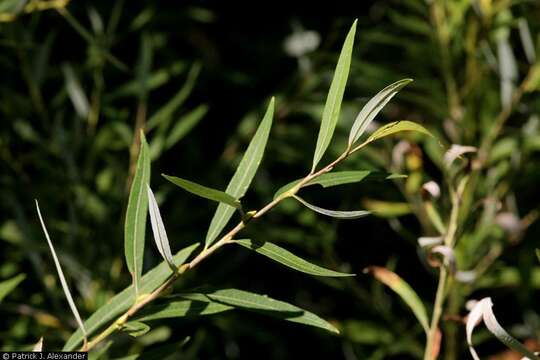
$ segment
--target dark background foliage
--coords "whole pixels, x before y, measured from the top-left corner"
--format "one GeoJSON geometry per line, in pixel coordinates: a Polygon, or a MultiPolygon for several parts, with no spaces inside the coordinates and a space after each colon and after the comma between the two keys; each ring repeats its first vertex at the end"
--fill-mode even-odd
{"type": "MultiPolygon", "coordinates": [[[[353,20],[359,18],[355,50],[341,118],[327,161],[342,151],[351,123],[366,100],[389,83],[408,76],[416,81],[403,90],[377,119],[379,123],[404,119],[419,121],[435,133],[444,149],[454,143],[477,146],[499,111],[499,75],[482,56],[481,43],[495,48],[494,33],[508,27],[521,81],[529,70],[516,27],[517,19],[527,19],[534,40],[540,32],[540,10],[536,3],[495,1],[491,22],[480,18],[469,3],[461,0],[463,15],[455,8],[449,45],[441,47],[429,4],[412,1],[363,1],[337,9],[296,9],[290,4],[235,4],[206,1],[169,2],[73,1],[63,10],[22,14],[10,22],[0,23],[0,117],[0,280],[23,272],[27,278],[1,305],[0,343],[3,349],[23,348],[44,335],[46,349],[59,348],[76,326],[67,307],[35,213],[33,198],[38,199],[84,318],[130,283],[123,255],[123,220],[130,170],[130,150],[137,119],[151,120],[187,84],[185,100],[161,117],[147,135],[155,151],[151,172],[173,251],[202,240],[216,206],[170,185],[159,174],[179,176],[224,190],[271,96],[277,96],[276,115],[265,158],[244,203],[254,209],[266,204],[280,186],[309,172],[323,105],[341,44],[353,20]],[[318,32],[321,45],[300,60],[285,53],[284,40],[301,28],[318,32]],[[180,139],[167,139],[176,124],[186,121],[193,111],[200,111],[200,121],[180,139]],[[454,107],[448,91],[444,69],[450,69],[460,90],[460,106],[454,107]],[[81,89],[91,109],[78,114],[72,102],[81,89]],[[141,85],[155,74],[163,81],[153,89],[141,85]],[[456,130],[448,130],[443,122],[460,117],[456,130]],[[158,137],[170,145],[159,151],[158,137]]],[[[321,217],[288,200],[247,230],[244,236],[275,242],[318,264],[359,275],[350,279],[314,278],[283,268],[242,248],[225,248],[178,282],[177,291],[203,286],[233,287],[271,295],[315,312],[343,330],[340,336],[240,311],[209,317],[158,322],[150,333],[138,339],[118,334],[107,356],[113,358],[140,352],[179,351],[187,358],[304,358],[308,352],[319,358],[372,359],[421,357],[424,341],[422,329],[399,299],[361,271],[371,264],[391,267],[411,284],[430,308],[437,280],[416,243],[417,237],[434,234],[413,205],[421,200],[419,185],[431,179],[439,183],[444,194],[446,182],[433,146],[420,136],[405,135],[375,144],[342,165],[342,169],[376,169],[409,174],[408,180],[360,183],[332,189],[306,189],[305,198],[327,208],[359,209],[370,199],[412,203],[413,213],[396,218],[372,217],[346,222],[321,217]],[[392,162],[392,150],[399,140],[410,144],[404,168],[392,162]],[[187,335],[191,338],[181,349],[179,344],[187,335]]],[[[451,315],[463,316],[465,298],[493,297],[500,320],[524,340],[539,341],[538,293],[540,274],[532,249],[539,247],[538,202],[540,132],[532,120],[540,110],[537,92],[526,95],[505,126],[498,157],[490,163],[473,195],[474,202],[463,224],[463,241],[477,236],[482,246],[458,250],[464,270],[472,268],[480,258],[489,258],[489,248],[500,248],[481,285],[458,290],[461,297],[451,315]],[[496,193],[498,208],[532,221],[513,240],[482,207],[492,193],[496,193]],[[487,236],[477,234],[482,225],[495,230],[487,236]]],[[[462,328],[455,319],[442,320],[458,328],[457,357],[468,357],[462,328]]],[[[148,235],[145,268],[150,270],[160,259],[148,235]]],[[[485,333],[480,349],[496,353],[504,348],[485,333]]],[[[441,214],[448,214],[448,204],[441,200],[441,214]]]]}

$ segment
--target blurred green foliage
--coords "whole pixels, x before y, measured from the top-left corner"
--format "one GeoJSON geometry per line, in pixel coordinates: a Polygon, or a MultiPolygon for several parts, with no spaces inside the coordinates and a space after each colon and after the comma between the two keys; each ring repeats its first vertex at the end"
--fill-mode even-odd
{"type": "MultiPolygon", "coordinates": [[[[311,351],[321,357],[353,359],[422,358],[425,338],[421,327],[398,297],[361,272],[368,265],[382,265],[395,271],[415,289],[429,310],[433,303],[437,278],[416,238],[439,235],[434,213],[447,225],[451,206],[450,190],[465,176],[469,177],[460,213],[456,249],[458,270],[473,281],[452,279],[442,322],[444,359],[460,359],[468,356],[462,323],[466,299],[492,295],[496,313],[514,336],[538,349],[540,338],[539,296],[540,272],[534,249],[539,247],[540,115],[540,62],[540,7],[537,3],[500,0],[371,1],[349,6],[348,16],[275,14],[266,19],[236,15],[217,2],[189,2],[181,4],[116,2],[57,2],[58,8],[25,10],[25,6],[46,1],[2,1],[0,10],[0,32],[2,79],[0,86],[0,260],[0,280],[9,280],[22,273],[27,277],[0,302],[2,350],[30,348],[43,335],[45,349],[59,349],[76,327],[67,307],[33,208],[33,198],[38,198],[83,319],[131,282],[123,257],[123,217],[137,149],[136,130],[145,128],[153,157],[153,185],[174,251],[203,239],[215,205],[180,191],[158,175],[166,173],[224,189],[257,125],[269,97],[276,95],[276,116],[264,161],[243,204],[254,209],[270,200],[277,189],[309,171],[323,107],[342,40],[354,18],[359,19],[353,60],[341,118],[324,162],[339,155],[346,146],[349,129],[362,105],[383,87],[402,78],[414,78],[374,120],[380,124],[403,119],[418,121],[435,134],[437,141],[410,134],[377,142],[344,163],[340,170],[380,170],[409,175],[406,179],[345,185],[337,189],[310,188],[305,190],[305,199],[335,209],[369,208],[381,215],[345,223],[320,216],[289,200],[246,231],[246,237],[287,245],[293,252],[328,268],[359,274],[356,278],[325,279],[302,276],[239,248],[227,249],[181,280],[176,288],[186,290],[204,284],[242,288],[288,300],[331,321],[343,332],[338,336],[245,313],[166,321],[136,339],[120,333],[104,351],[103,360],[142,352],[144,359],[180,353],[184,358],[301,358],[311,351]],[[475,146],[478,152],[461,155],[450,168],[444,164],[444,153],[453,144],[475,146]],[[421,186],[431,180],[438,184],[442,195],[434,199],[421,186]]],[[[475,339],[479,353],[499,353],[504,348],[484,332],[475,339]]],[[[145,270],[161,261],[155,248],[147,244],[145,270]]]]}

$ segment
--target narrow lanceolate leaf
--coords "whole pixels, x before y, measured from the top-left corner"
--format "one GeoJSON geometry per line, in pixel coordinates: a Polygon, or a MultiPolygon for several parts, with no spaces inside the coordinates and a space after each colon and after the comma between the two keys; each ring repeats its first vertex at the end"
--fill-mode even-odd
{"type": "Polygon", "coordinates": [[[511,349],[531,360],[540,360],[540,357],[529,350],[522,344],[514,338],[507,332],[502,327],[498,322],[492,310],[493,304],[490,297],[486,297],[476,303],[468,317],[466,327],[466,332],[467,340],[472,357],[476,360],[480,359],[472,345],[472,333],[476,325],[482,320],[483,320],[489,331],[501,342],[511,349]]]}
{"type": "Polygon", "coordinates": [[[348,143],[350,147],[359,139],[373,120],[384,107],[404,86],[413,81],[412,79],[402,79],[386,87],[367,102],[358,115],[350,131],[348,143]]]}
{"type": "Polygon", "coordinates": [[[86,330],[74,302],[70,291],[63,273],[61,266],[50,238],[41,214],[37,199],[35,202],[38,215],[41,225],[49,246],[60,280],[64,293],[67,299],[72,312],[77,322],[82,333],[85,339],[87,335],[86,330]]]}
{"type": "Polygon", "coordinates": [[[371,213],[368,211],[361,210],[357,211],[340,211],[324,209],[309,203],[297,196],[295,194],[293,197],[305,206],[310,209],[318,213],[332,217],[342,219],[355,219],[369,215],[371,213]]]}
{"type": "Polygon", "coordinates": [[[355,20],[346,38],[342,48],[334,74],[323,112],[322,119],[313,160],[312,173],[324,154],[329,145],[339,118],[342,101],[349,73],[357,21],[355,20]]]}
{"type": "Polygon", "coordinates": [[[145,187],[150,181],[150,156],[147,143],[145,138],[141,131],[140,148],[136,169],[131,188],[126,213],[124,239],[125,237],[125,255],[128,269],[131,274],[133,279],[134,289],[137,295],[140,294],[140,280],[142,272],[145,234],[148,202],[148,198],[145,187]]]}
{"type": "Polygon", "coordinates": [[[387,286],[399,295],[404,302],[408,305],[427,334],[429,333],[428,317],[424,305],[414,290],[403,279],[393,272],[383,267],[372,266],[365,269],[364,272],[372,274],[377,279],[387,286]]]}
{"type": "Polygon", "coordinates": [[[232,196],[224,192],[198,184],[194,182],[177,177],[161,174],[165,179],[191,193],[210,200],[227,204],[235,208],[241,208],[240,201],[236,199],[232,196]]]}
{"type": "MultiPolygon", "coordinates": [[[[246,192],[254,177],[262,159],[269,135],[272,123],[274,111],[274,98],[272,98],[261,123],[258,128],[236,170],[226,190],[226,193],[237,199],[241,198],[246,192]]],[[[235,210],[232,206],[222,203],[220,203],[211,221],[205,240],[205,246],[207,247],[212,244],[231,218],[235,210]]]]}
{"type": "Polygon", "coordinates": [[[168,239],[167,235],[161,215],[160,211],[151,188],[147,184],[147,189],[149,205],[149,212],[150,218],[154,239],[156,243],[158,250],[163,258],[169,265],[174,272],[176,269],[172,256],[168,239]]]}
{"type": "Polygon", "coordinates": [[[235,243],[252,250],[286,266],[295,270],[312,275],[318,276],[335,277],[354,276],[355,274],[344,273],[331,270],[315,265],[293,254],[287,250],[272,243],[268,242],[256,242],[250,239],[240,239],[233,242],[235,243]]]}
{"type": "Polygon", "coordinates": [[[413,131],[420,132],[433,137],[433,135],[425,128],[419,124],[414,122],[405,120],[401,120],[387,124],[377,129],[374,133],[370,135],[363,145],[367,144],[379,139],[399,132],[406,131],[413,131]]]}
{"type": "Polygon", "coordinates": [[[171,297],[172,301],[164,305],[150,306],[144,309],[140,318],[137,318],[138,321],[145,321],[169,317],[179,317],[195,315],[203,315],[221,312],[234,308],[251,311],[293,322],[316,327],[335,333],[339,332],[334,326],[316,315],[312,313],[285,302],[273,299],[267,296],[236,289],[222,289],[206,292],[182,294],[171,297]]]}
{"type": "MultiPolygon", "coordinates": [[[[89,336],[103,326],[128,309],[134,302],[133,284],[116,295],[89,317],[84,324],[89,336]]],[[[141,277],[140,287],[141,293],[150,293],[162,284],[172,273],[171,269],[165,261],[164,261],[141,277]]],[[[181,266],[198,246],[198,244],[194,244],[179,251],[173,258],[175,267],[181,266]]],[[[80,330],[77,330],[68,340],[64,346],[63,351],[72,351],[79,345],[83,338],[80,330]]]]}
{"type": "MultiPolygon", "coordinates": [[[[326,173],[313,179],[305,184],[303,187],[318,184],[324,187],[324,188],[353,183],[359,182],[365,179],[383,180],[388,179],[403,178],[407,175],[395,174],[390,174],[381,172],[366,170],[360,171],[343,171],[326,173]]],[[[274,194],[274,199],[297,185],[303,179],[298,179],[283,186],[274,194]]]]}
{"type": "Polygon", "coordinates": [[[0,282],[0,304],[4,298],[11,292],[26,278],[26,274],[19,274],[12,278],[4,281],[0,282]]]}

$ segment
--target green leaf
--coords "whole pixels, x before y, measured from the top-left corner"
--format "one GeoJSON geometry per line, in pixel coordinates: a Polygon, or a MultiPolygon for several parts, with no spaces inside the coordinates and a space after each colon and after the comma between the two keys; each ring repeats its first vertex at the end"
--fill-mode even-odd
{"type": "Polygon", "coordinates": [[[142,322],[138,321],[129,321],[122,327],[122,331],[123,331],[127,333],[131,336],[133,337],[137,337],[141,336],[145,334],[150,330],[150,326],[142,322]]]}
{"type": "MultiPolygon", "coordinates": [[[[261,123],[258,128],[247,149],[225,192],[237,199],[243,197],[254,177],[262,159],[269,135],[272,123],[274,111],[274,98],[272,98],[261,123]]],[[[205,240],[205,247],[211,245],[227,224],[234,212],[235,208],[224,203],[220,203],[211,221],[205,240]]]]}
{"type": "Polygon", "coordinates": [[[165,179],[191,193],[210,200],[227,204],[235,208],[240,209],[241,207],[240,201],[236,199],[232,196],[222,191],[211,188],[177,177],[161,174],[165,179]]]}
{"type": "Polygon", "coordinates": [[[142,311],[146,314],[136,320],[143,321],[172,317],[177,317],[203,315],[216,313],[236,308],[255,312],[289,321],[316,327],[335,333],[339,332],[334,326],[312,313],[287,303],[273,299],[267,296],[236,289],[223,289],[205,292],[182,294],[172,297],[173,301],[164,305],[150,306],[142,311]]]}
{"type": "Polygon", "coordinates": [[[411,213],[412,211],[410,204],[405,202],[390,202],[372,199],[365,199],[362,201],[362,205],[376,216],[386,218],[391,218],[406,215],[411,213]]]}
{"type": "MultiPolygon", "coordinates": [[[[367,170],[360,171],[343,171],[326,173],[313,179],[305,184],[303,187],[318,184],[324,187],[324,188],[359,182],[365,179],[383,179],[405,178],[407,175],[391,174],[367,170]]],[[[283,186],[275,193],[274,198],[275,199],[298,184],[303,179],[298,179],[283,186]]]]}
{"type": "Polygon", "coordinates": [[[272,243],[268,242],[256,242],[249,239],[234,240],[235,243],[252,250],[286,266],[295,270],[312,275],[319,276],[336,277],[355,276],[355,274],[344,273],[331,270],[315,265],[293,254],[287,250],[272,243]]]}
{"type": "Polygon", "coordinates": [[[356,30],[357,20],[355,20],[349,31],[342,48],[334,74],[323,112],[322,119],[313,160],[312,173],[324,154],[329,145],[339,118],[342,101],[349,73],[355,34],[356,30]]]}
{"type": "Polygon", "coordinates": [[[86,337],[87,333],[80,316],[70,291],[58,258],[55,250],[49,235],[42,217],[38,202],[39,201],[35,200],[36,207],[39,219],[44,233],[49,247],[51,252],[56,269],[65,295],[71,310],[75,318],[84,337],[86,337]]]}
{"type": "Polygon", "coordinates": [[[124,239],[125,255],[128,269],[132,276],[136,295],[140,295],[140,279],[142,271],[144,247],[148,200],[145,186],[150,183],[150,159],[147,142],[141,130],[140,145],[140,150],[138,158],[137,165],[130,192],[126,213],[124,239]]]}
{"type": "Polygon", "coordinates": [[[372,274],[375,278],[390,288],[399,295],[404,302],[408,305],[424,329],[427,335],[429,331],[429,324],[427,314],[423,303],[416,293],[403,279],[393,272],[383,267],[372,266],[365,269],[364,272],[372,274]]]}
{"type": "Polygon", "coordinates": [[[179,141],[195,127],[204,116],[205,116],[209,109],[207,105],[200,105],[194,109],[180,118],[173,127],[170,131],[166,139],[165,144],[165,148],[169,149],[179,141]]]}
{"type": "Polygon", "coordinates": [[[365,145],[379,139],[399,132],[406,131],[414,131],[423,133],[433,137],[433,135],[425,128],[417,123],[405,120],[400,120],[402,121],[393,122],[385,125],[377,129],[362,145],[365,145]]]}
{"type": "Polygon", "coordinates": [[[536,249],[536,254],[539,261],[540,261],[540,249],[536,249]]]}
{"type": "Polygon", "coordinates": [[[367,102],[358,115],[354,122],[349,135],[348,145],[351,146],[358,140],[372,121],[384,107],[404,86],[413,81],[412,79],[402,79],[386,87],[367,102]]]}
{"type": "Polygon", "coordinates": [[[26,278],[26,274],[19,274],[12,278],[4,281],[0,282],[0,304],[4,298],[12,291],[26,278]]]}
{"type": "MultiPolygon", "coordinates": [[[[133,303],[135,299],[133,289],[133,284],[116,295],[89,317],[84,323],[86,329],[89,335],[90,335],[129,308],[133,303]]],[[[142,293],[150,293],[162,284],[172,273],[167,263],[164,261],[148,272],[141,278],[140,289],[142,293]]],[[[173,256],[173,260],[176,267],[181,266],[198,246],[198,244],[194,244],[183,249],[173,256]]],[[[72,351],[81,343],[82,338],[80,330],[74,332],[64,346],[63,351],[72,351]]]]}
{"type": "Polygon", "coordinates": [[[343,219],[355,219],[369,215],[371,212],[363,210],[355,211],[340,211],[324,209],[309,203],[297,196],[295,194],[293,197],[305,206],[314,211],[321,214],[336,218],[343,219]]]}
{"type": "Polygon", "coordinates": [[[169,265],[172,270],[176,272],[176,268],[172,256],[169,241],[160,212],[160,211],[151,188],[147,184],[147,191],[149,203],[149,215],[150,217],[152,230],[155,242],[159,252],[162,257],[169,265]]]}

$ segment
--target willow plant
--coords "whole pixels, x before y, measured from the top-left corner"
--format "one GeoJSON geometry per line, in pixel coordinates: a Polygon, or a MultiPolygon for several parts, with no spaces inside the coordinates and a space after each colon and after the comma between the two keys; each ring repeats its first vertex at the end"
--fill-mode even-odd
{"type": "Polygon", "coordinates": [[[38,214],[57,267],[64,291],[79,327],[66,342],[63,350],[91,351],[116,331],[125,331],[137,337],[150,329],[148,324],[164,318],[214,314],[234,309],[244,309],[319,328],[335,333],[339,332],[335,326],[310,312],[287,303],[262,295],[239,289],[216,289],[200,292],[187,292],[170,294],[173,284],[183,274],[197,266],[223,246],[235,244],[269,258],[291,269],[315,276],[344,277],[355,275],[324,268],[300,258],[286,249],[262,239],[243,239],[240,232],[285,200],[291,198],[318,213],[340,219],[353,219],[369,215],[370,211],[362,210],[342,211],[325,209],[309,203],[300,197],[301,189],[316,184],[327,187],[360,182],[370,175],[374,175],[372,171],[333,171],[336,167],[352,155],[378,139],[404,131],[415,131],[430,135],[425,128],[415,122],[399,121],[384,125],[362,140],[368,125],[397,92],[412,80],[408,79],[401,80],[385,88],[365,105],[353,124],[347,145],[342,154],[324,166],[319,166],[331,141],[340,116],[340,111],[349,73],[356,28],[356,21],[348,33],[342,48],[325,104],[311,168],[304,177],[281,187],[266,205],[257,210],[249,210],[243,200],[262,160],[271,130],[275,104],[272,97],[262,120],[225,191],[215,189],[178,177],[163,174],[164,178],[188,192],[219,203],[209,226],[202,249],[196,244],[184,248],[174,254],[155,198],[150,186],[151,156],[144,133],[140,133],[140,145],[126,212],[124,232],[126,264],[132,278],[132,284],[114,297],[83,322],[73,301],[37,203],[38,214]],[[156,246],[163,259],[162,263],[143,274],[143,259],[147,218],[149,217],[156,246]],[[236,225],[227,228],[236,211],[241,219],[236,225]]]}

